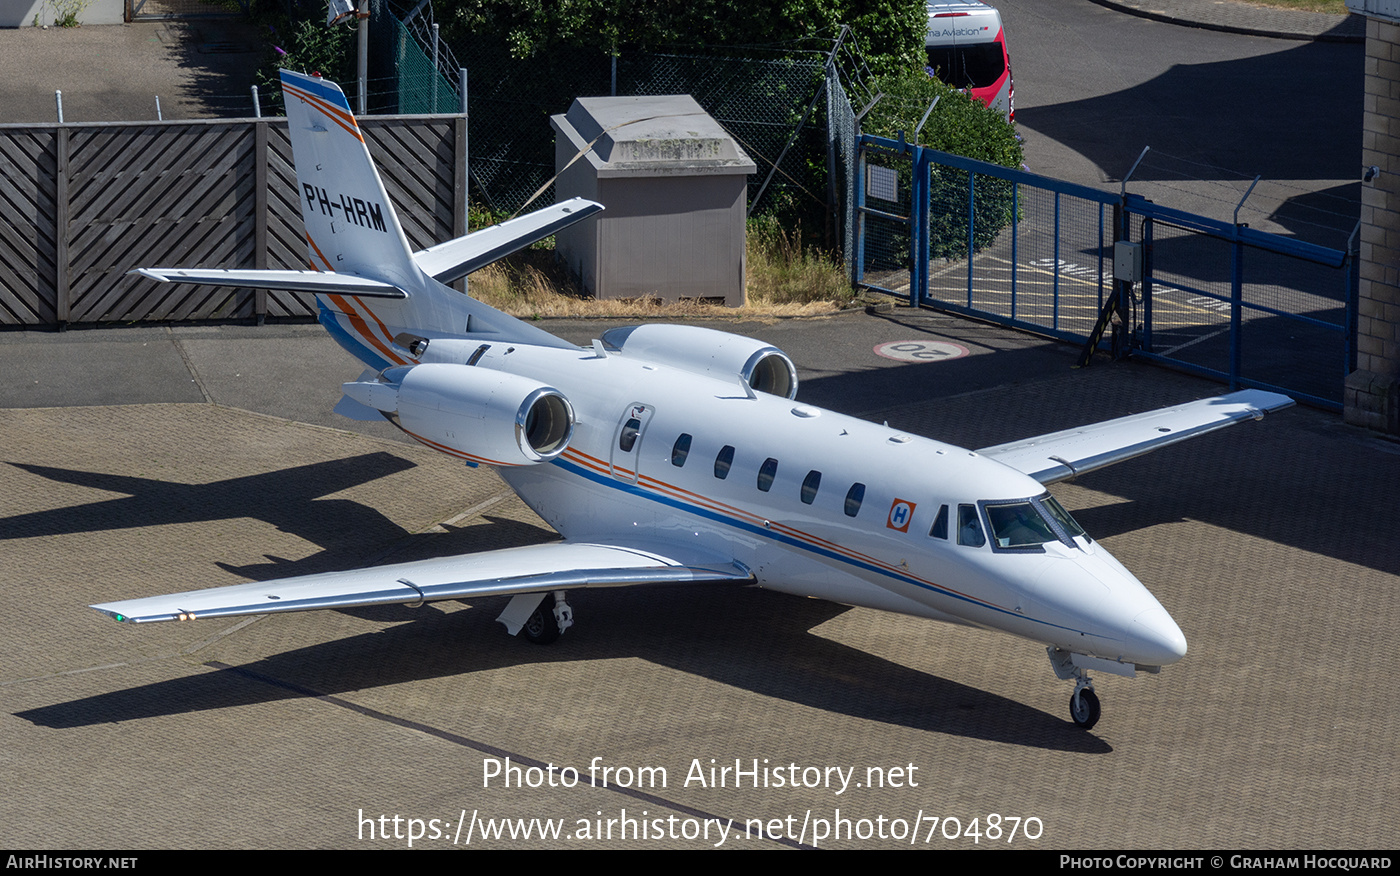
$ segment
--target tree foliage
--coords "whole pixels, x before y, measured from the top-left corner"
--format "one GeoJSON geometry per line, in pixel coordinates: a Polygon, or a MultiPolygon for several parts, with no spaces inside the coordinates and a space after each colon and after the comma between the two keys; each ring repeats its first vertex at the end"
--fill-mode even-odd
{"type": "Polygon", "coordinates": [[[626,49],[649,51],[662,47],[700,49],[777,44],[815,37],[833,38],[842,24],[848,24],[877,73],[919,63],[928,16],[923,0],[763,0],[742,4],[726,0],[689,0],[683,3],[646,0],[449,0],[438,8],[438,16],[455,35],[490,34],[506,40],[515,58],[531,58],[558,46],[585,46],[616,53],[626,49]]]}

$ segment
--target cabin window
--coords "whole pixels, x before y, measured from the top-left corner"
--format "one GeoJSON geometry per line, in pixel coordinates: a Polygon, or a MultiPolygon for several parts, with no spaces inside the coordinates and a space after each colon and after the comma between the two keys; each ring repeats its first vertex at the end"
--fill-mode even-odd
{"type": "Polygon", "coordinates": [[[929,531],[929,536],[946,540],[948,537],[948,505],[941,505],[929,531]]]}
{"type": "Polygon", "coordinates": [[[636,418],[630,418],[624,425],[619,438],[619,449],[626,454],[631,452],[635,444],[639,434],[641,425],[640,420],[636,418]]]}
{"type": "Polygon", "coordinates": [[[812,505],[815,499],[820,485],[822,475],[820,471],[812,470],[807,475],[803,482],[801,489],[801,501],[805,504],[812,505]]]}
{"type": "Polygon", "coordinates": [[[981,547],[986,543],[976,505],[970,504],[960,504],[958,515],[958,541],[960,545],[975,547],[981,547]]]}
{"type": "Polygon", "coordinates": [[[717,455],[714,466],[714,476],[719,479],[725,479],[729,472],[733,462],[735,452],[735,448],[730,445],[724,445],[717,455]]]}
{"type": "Polygon", "coordinates": [[[760,491],[766,492],[770,490],[774,481],[778,465],[778,461],[773,458],[767,458],[760,469],[757,480],[757,486],[760,491]]]}
{"type": "Polygon", "coordinates": [[[856,517],[862,504],[866,486],[862,483],[855,483],[848,491],[845,499],[844,508],[844,513],[849,517],[856,517]]]}
{"type": "Polygon", "coordinates": [[[676,440],[671,453],[671,462],[673,466],[680,467],[684,465],[689,452],[692,440],[692,435],[683,432],[676,440]]]}

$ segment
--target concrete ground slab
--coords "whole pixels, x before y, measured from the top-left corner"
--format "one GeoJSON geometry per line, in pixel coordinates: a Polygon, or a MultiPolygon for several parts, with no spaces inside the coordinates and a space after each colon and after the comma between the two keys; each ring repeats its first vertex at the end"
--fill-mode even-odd
{"type": "Polygon", "coordinates": [[[65,123],[156,120],[158,96],[163,119],[253,117],[251,89],[257,67],[270,48],[257,27],[238,19],[207,19],[195,21],[162,20],[98,26],[0,29],[0,123],[57,122],[55,91],[61,91],[65,123]]]}
{"type": "MultiPolygon", "coordinates": [[[[414,845],[449,846],[459,818],[477,819],[472,847],[710,847],[718,837],[672,838],[668,825],[700,830],[705,818],[782,820],[781,834],[726,839],[727,846],[911,847],[888,834],[923,816],[1038,819],[1039,840],[1018,835],[1011,848],[1388,848],[1400,793],[1400,707],[1375,668],[1389,664],[1400,615],[1400,558],[1384,510],[1400,489],[1400,447],[1300,407],[1054,487],[1055,495],[1172,610],[1191,642],[1188,657],[1154,677],[1097,679],[1105,718],[1088,734],[1066,721],[1069,686],[1052,678],[1042,648],[1007,637],[756,590],[709,587],[576,593],[577,624],[551,649],[509,638],[494,621],[502,600],[135,627],[114,624],[85,607],[102,599],[542,541],[550,532],[490,474],[413,446],[242,409],[227,400],[297,408],[276,393],[217,376],[212,403],[1,409],[0,628],[13,654],[1,673],[0,835],[11,848],[407,848],[407,817],[439,833],[414,845]],[[754,765],[855,769],[860,787],[733,786],[733,764],[754,765]],[[485,786],[486,769],[508,755],[515,765],[573,767],[586,778],[574,788],[485,786]],[[552,819],[569,838],[481,839],[482,818],[552,819]],[[811,827],[834,823],[837,809],[859,835],[814,839],[811,827]],[[593,763],[613,770],[609,788],[585,786],[593,763]],[[732,767],[725,787],[709,786],[709,767],[732,767]],[[649,832],[619,837],[624,813],[649,832]]],[[[1072,348],[959,320],[898,311],[894,315],[742,326],[742,331],[785,343],[804,370],[801,398],[976,447],[1219,392],[1217,385],[1134,363],[1071,369],[1072,348]],[[871,347],[918,331],[979,351],[956,361],[913,365],[876,357],[871,347]]],[[[272,374],[275,352],[234,332],[181,339],[200,373],[272,374]]],[[[312,335],[292,332],[280,340],[308,386],[345,380],[312,335]]],[[[1004,844],[928,835],[924,821],[914,848],[1004,844]]],[[[592,321],[549,326],[578,341],[603,329],[592,321]]]]}

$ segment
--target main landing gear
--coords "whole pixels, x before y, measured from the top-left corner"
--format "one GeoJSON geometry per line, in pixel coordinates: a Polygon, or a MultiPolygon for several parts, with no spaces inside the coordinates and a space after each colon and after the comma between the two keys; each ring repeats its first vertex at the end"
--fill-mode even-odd
{"type": "Polygon", "coordinates": [[[1070,714],[1075,724],[1086,730],[1093,728],[1100,718],[1101,706],[1087,671],[1073,663],[1069,652],[1051,646],[1046,649],[1056,676],[1063,680],[1075,679],[1075,688],[1070,700],[1070,714]]]}
{"type": "Polygon", "coordinates": [[[513,634],[519,632],[531,643],[543,645],[556,641],[564,630],[573,625],[572,609],[567,602],[565,591],[556,591],[551,601],[549,594],[524,594],[514,597],[499,619],[513,634]]]}

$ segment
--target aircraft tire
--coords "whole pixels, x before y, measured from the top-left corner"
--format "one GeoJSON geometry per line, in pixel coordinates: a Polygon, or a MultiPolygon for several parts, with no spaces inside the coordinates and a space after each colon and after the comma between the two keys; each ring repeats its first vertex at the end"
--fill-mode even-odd
{"type": "Polygon", "coordinates": [[[1092,689],[1084,689],[1071,697],[1070,706],[1071,716],[1075,724],[1085,730],[1093,728],[1100,718],[1101,712],[1100,702],[1092,689]]]}
{"type": "Polygon", "coordinates": [[[545,598],[521,628],[521,634],[529,641],[534,644],[543,645],[551,644],[559,638],[561,632],[554,614],[552,600],[545,598]]]}

